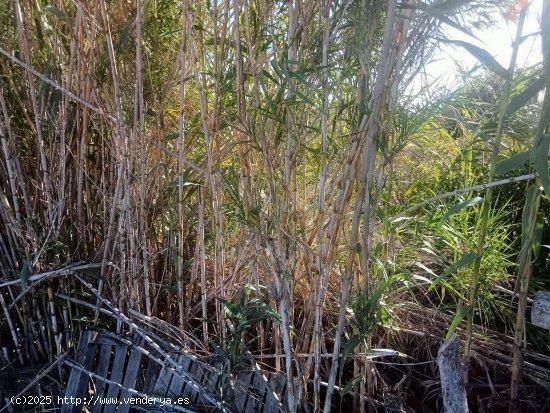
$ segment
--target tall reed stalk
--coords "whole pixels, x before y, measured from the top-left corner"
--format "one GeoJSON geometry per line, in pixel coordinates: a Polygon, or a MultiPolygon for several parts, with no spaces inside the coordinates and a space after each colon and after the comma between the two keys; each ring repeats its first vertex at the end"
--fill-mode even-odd
{"type": "MultiPolygon", "coordinates": [[[[546,89],[544,94],[541,113],[531,151],[530,159],[537,174],[535,182],[526,188],[526,198],[522,216],[522,241],[521,248],[518,258],[518,269],[516,285],[516,290],[518,294],[518,305],[515,324],[513,352],[513,360],[511,365],[510,412],[514,413],[520,411],[518,401],[520,385],[522,377],[523,361],[522,351],[526,346],[525,337],[527,301],[530,281],[533,270],[533,262],[538,257],[541,244],[542,230],[544,216],[540,211],[540,207],[542,196],[541,188],[547,196],[550,191],[550,181],[548,165],[548,152],[550,148],[550,28],[544,23],[550,19],[550,0],[544,0],[541,16],[541,28],[543,63],[543,74],[546,89]]],[[[526,10],[522,10],[521,18],[526,10]]]]}
{"type": "MultiPolygon", "coordinates": [[[[468,304],[468,310],[464,358],[468,364],[470,358],[471,346],[476,305],[480,282],[480,277],[481,265],[485,248],[486,236],[488,228],[489,217],[492,206],[493,187],[489,187],[485,192],[483,204],[480,229],[473,272],[472,283],[468,304]]],[[[501,98],[498,119],[498,124],[494,139],[488,181],[490,182],[494,181],[496,169],[498,163],[503,132],[504,123],[506,118],[506,110],[509,102],[518,52],[521,43],[521,39],[527,8],[527,4],[521,9],[508,70],[501,98]]],[[[468,380],[468,369],[465,373],[466,383],[468,380]]]]}

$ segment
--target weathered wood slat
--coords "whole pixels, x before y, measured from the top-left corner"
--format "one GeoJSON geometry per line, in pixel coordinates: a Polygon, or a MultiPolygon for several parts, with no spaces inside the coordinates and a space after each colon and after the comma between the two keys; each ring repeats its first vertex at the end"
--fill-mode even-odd
{"type": "Polygon", "coordinates": [[[153,393],[159,374],[161,370],[161,366],[156,362],[148,357],[147,362],[147,367],[145,375],[144,386],[143,388],[145,393],[153,393]]]}
{"type": "MultiPolygon", "coordinates": [[[[94,360],[96,348],[96,345],[90,342],[94,340],[94,336],[98,333],[86,330],[81,332],[74,360],[77,363],[81,365],[88,370],[92,367],[94,360]]],[[[66,394],[70,396],[84,397],[89,379],[88,376],[81,372],[73,369],[70,375],[68,384],[66,394]]],[[[61,413],[79,413],[82,411],[83,405],[79,405],[70,403],[64,403],[61,407],[61,413]]]]}
{"type": "MultiPolygon", "coordinates": [[[[112,351],[113,346],[109,344],[104,344],[101,348],[99,356],[97,374],[103,377],[107,377],[107,373],[109,368],[112,351]]],[[[98,400],[103,397],[104,397],[106,388],[106,382],[100,381],[96,383],[96,392],[93,396],[98,400]]],[[[95,403],[92,408],[92,413],[101,413],[103,407],[99,403],[95,403]]]]}
{"type": "Polygon", "coordinates": [[[276,397],[275,393],[266,393],[266,398],[264,401],[264,406],[263,411],[266,412],[279,412],[282,410],[282,406],[281,402],[278,397],[276,397]]]}
{"type": "MultiPolygon", "coordinates": [[[[182,391],[182,396],[190,399],[190,401],[194,404],[198,403],[200,396],[191,385],[186,385],[182,391]]],[[[193,360],[191,359],[188,365],[188,373],[198,381],[196,382],[200,382],[201,378],[197,374],[198,370],[197,369],[198,364],[193,360]]]]}
{"type": "Polygon", "coordinates": [[[203,386],[207,390],[211,393],[220,395],[219,389],[220,383],[220,374],[223,370],[223,362],[218,358],[214,358],[210,357],[205,360],[196,359],[194,367],[194,376],[203,386]]]}
{"type": "Polygon", "coordinates": [[[244,412],[248,411],[247,407],[251,407],[256,404],[254,402],[255,397],[250,393],[249,388],[249,381],[253,379],[251,372],[244,372],[239,375],[239,380],[236,381],[235,386],[235,399],[234,403],[238,410],[244,412]],[[252,400],[249,402],[252,396],[252,400]]]}
{"type": "Polygon", "coordinates": [[[239,411],[250,412],[265,411],[264,408],[269,395],[266,387],[266,383],[262,380],[258,380],[258,375],[253,371],[245,371],[238,374],[238,379],[236,383],[235,398],[235,405],[239,411]]]}
{"type": "MultiPolygon", "coordinates": [[[[141,365],[142,353],[136,350],[137,349],[132,349],[130,355],[124,378],[123,385],[128,388],[135,388],[136,381],[141,365]]],[[[128,398],[131,397],[130,393],[126,391],[121,391],[120,397],[123,404],[119,406],[118,413],[126,413],[129,411],[130,405],[124,402],[124,398],[128,398]]]]}
{"type": "Polygon", "coordinates": [[[169,387],[173,376],[173,370],[167,366],[163,366],[160,372],[153,391],[154,395],[165,396],[168,392],[169,387]]]}
{"type": "MultiPolygon", "coordinates": [[[[171,381],[169,389],[167,393],[168,397],[175,398],[181,396],[183,387],[185,383],[184,379],[176,374],[175,374],[171,381]]],[[[191,361],[190,357],[184,354],[181,354],[178,360],[179,367],[178,371],[188,371],[188,368],[191,361]]]]}
{"type": "MultiPolygon", "coordinates": [[[[122,345],[118,344],[119,345],[114,346],[115,355],[113,364],[112,369],[112,373],[110,379],[111,380],[117,383],[122,383],[123,378],[124,374],[124,368],[126,361],[127,346],[123,344],[122,345]]],[[[120,390],[117,386],[109,385],[106,394],[107,399],[118,400],[120,394],[120,390]]],[[[103,407],[103,413],[114,413],[118,406],[114,403],[106,403],[103,407]]]]}
{"type": "Polygon", "coordinates": [[[264,373],[273,392],[280,397],[280,396],[284,394],[285,390],[286,383],[286,379],[285,375],[281,374],[269,373],[264,373]]]}
{"type": "Polygon", "coordinates": [[[94,343],[98,344],[99,345],[107,345],[111,346],[128,344],[129,343],[122,339],[112,335],[108,333],[103,332],[98,334],[97,335],[94,339],[94,343]]]}
{"type": "Polygon", "coordinates": [[[215,371],[200,364],[197,369],[201,371],[201,382],[207,390],[214,394],[220,394],[219,390],[222,378],[222,374],[219,374],[215,371]]]}
{"type": "MultiPolygon", "coordinates": [[[[187,385],[183,391],[183,397],[188,397],[191,401],[191,403],[195,404],[199,403],[201,399],[199,394],[195,390],[192,386],[187,385]]],[[[191,376],[195,377],[196,381],[202,384],[202,377],[199,375],[197,375],[198,370],[197,369],[197,364],[194,360],[190,360],[188,367],[188,371],[191,376]]]]}

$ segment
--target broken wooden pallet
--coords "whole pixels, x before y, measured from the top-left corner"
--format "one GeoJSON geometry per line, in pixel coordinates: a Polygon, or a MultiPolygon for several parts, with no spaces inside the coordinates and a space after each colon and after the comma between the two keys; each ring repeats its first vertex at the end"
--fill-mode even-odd
{"type": "Polygon", "coordinates": [[[140,338],[133,340],[107,332],[89,331],[82,331],[79,340],[74,359],[65,362],[72,368],[64,399],[61,405],[61,413],[79,413],[83,411],[95,413],[127,413],[141,411],[205,412],[211,411],[274,413],[281,411],[281,404],[261,371],[254,369],[238,372],[232,386],[227,392],[228,376],[222,373],[222,364],[220,360],[207,363],[188,352],[169,352],[159,351],[160,347],[140,338]]]}

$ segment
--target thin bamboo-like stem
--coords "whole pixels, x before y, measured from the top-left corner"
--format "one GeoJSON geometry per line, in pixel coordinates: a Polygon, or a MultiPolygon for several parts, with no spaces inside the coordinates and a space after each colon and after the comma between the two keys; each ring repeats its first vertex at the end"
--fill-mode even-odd
{"type": "MultiPolygon", "coordinates": [[[[246,215],[250,213],[254,206],[253,176],[253,168],[251,167],[250,150],[245,133],[238,129],[235,134],[238,143],[240,172],[239,181],[239,192],[246,215]]],[[[235,87],[236,91],[237,116],[242,130],[246,130],[249,123],[249,119],[246,102],[244,71],[244,57],[242,44],[241,25],[240,20],[238,17],[234,22],[235,43],[236,81],[235,87]]],[[[233,14],[239,16],[243,13],[242,9],[244,8],[245,19],[248,18],[246,14],[248,12],[246,3],[242,4],[240,0],[233,0],[233,14]]],[[[246,244],[250,242],[250,234],[247,228],[243,227],[240,231],[244,234],[239,240],[239,249],[246,249],[246,244]]],[[[257,277],[254,277],[256,263],[254,259],[249,261],[251,280],[257,281],[257,277]]],[[[253,65],[251,58],[248,64],[253,65]]],[[[250,53],[250,58],[254,53],[250,53]]]]}
{"type": "Polygon", "coordinates": [[[148,248],[148,225],[146,213],[147,201],[146,197],[148,184],[145,167],[147,163],[147,145],[145,137],[145,106],[143,87],[143,16],[144,3],[140,0],[136,0],[136,39],[135,43],[136,49],[136,80],[134,126],[134,133],[136,140],[140,144],[139,173],[140,180],[139,191],[139,198],[140,198],[138,215],[139,217],[139,239],[141,254],[141,259],[143,270],[143,284],[145,311],[148,316],[152,314],[149,270],[150,266],[148,248]]]}
{"type": "Polygon", "coordinates": [[[2,109],[2,116],[0,116],[0,137],[4,158],[6,164],[10,187],[12,195],[13,208],[15,215],[15,220],[19,226],[22,221],[22,217],[19,202],[16,178],[17,174],[14,159],[16,155],[15,152],[10,146],[8,142],[8,136],[12,136],[9,117],[7,113],[7,109],[2,88],[0,88],[0,105],[2,109]]]}
{"type": "MultiPolygon", "coordinates": [[[[485,241],[488,228],[489,217],[492,206],[493,187],[488,187],[483,201],[481,221],[479,236],[477,243],[476,258],[474,263],[472,279],[472,284],[468,302],[469,310],[467,318],[466,333],[466,339],[464,353],[464,359],[467,366],[470,359],[475,308],[477,304],[477,298],[480,285],[480,276],[482,260],[486,246],[485,241]]],[[[506,110],[509,103],[517,57],[521,41],[522,32],[527,10],[528,2],[522,8],[520,14],[508,70],[508,77],[505,81],[503,92],[501,98],[497,129],[495,135],[490,167],[488,178],[489,183],[493,181],[496,174],[496,169],[499,159],[500,149],[506,115],[506,110]]],[[[468,384],[469,370],[465,369],[465,382],[468,384]]]]}
{"type": "MultiPolygon", "coordinates": [[[[11,254],[11,258],[14,270],[19,267],[23,268],[25,264],[24,263],[25,258],[21,257],[21,261],[17,253],[20,250],[18,238],[23,238],[23,233],[17,222],[14,214],[9,203],[8,197],[0,187],[0,215],[6,227],[11,228],[11,231],[6,231],[6,235],[8,247],[11,254]]],[[[30,255],[30,251],[26,251],[26,256],[29,258],[25,261],[29,263],[30,255]]]]}
{"type": "Polygon", "coordinates": [[[326,266],[326,257],[323,256],[323,245],[325,241],[324,226],[326,211],[326,204],[325,195],[328,172],[327,158],[328,142],[328,118],[330,103],[328,86],[329,72],[328,62],[329,54],[329,19],[331,0],[325,0],[323,4],[322,15],[323,38],[322,53],[322,65],[323,69],[322,76],[323,109],[321,115],[321,149],[318,204],[318,214],[316,263],[318,279],[318,282],[315,286],[315,298],[314,347],[314,384],[313,389],[314,395],[314,412],[320,412],[321,406],[320,394],[321,388],[321,377],[320,370],[321,365],[322,325],[323,303],[327,288],[327,282],[329,270],[326,266]]]}
{"type": "MultiPolygon", "coordinates": [[[[387,2],[386,18],[381,53],[376,80],[373,91],[372,106],[369,125],[365,135],[366,142],[363,153],[360,179],[358,184],[363,195],[363,217],[361,247],[361,271],[362,275],[361,290],[362,294],[368,295],[370,288],[370,267],[372,240],[372,230],[371,226],[377,213],[378,207],[375,201],[377,196],[373,196],[373,184],[378,148],[376,139],[381,130],[382,115],[387,101],[388,86],[391,81],[391,70],[392,44],[394,39],[395,21],[397,0],[387,2]]],[[[366,380],[360,380],[360,411],[363,413],[365,405],[362,401],[366,390],[371,397],[374,391],[374,380],[371,362],[364,359],[361,364],[361,374],[366,380]]],[[[369,343],[363,343],[361,352],[368,352],[369,343]]],[[[373,411],[374,405],[368,404],[369,413],[373,411]]],[[[386,119],[387,123],[391,119],[386,119]]]]}
{"type": "MultiPolygon", "coordinates": [[[[58,357],[61,355],[61,342],[62,336],[59,330],[58,325],[57,318],[54,301],[54,295],[52,287],[48,287],[47,291],[48,295],[48,299],[49,309],[52,325],[52,333],[54,337],[56,346],[56,353],[58,357]]],[[[50,359],[53,355],[52,352],[49,352],[50,359]]]]}
{"type": "Polygon", "coordinates": [[[200,262],[201,302],[202,323],[203,335],[203,341],[206,348],[208,348],[209,343],[207,309],[207,297],[205,251],[204,238],[205,223],[204,222],[204,204],[202,191],[199,187],[198,198],[199,196],[198,215],[198,232],[197,243],[199,251],[200,262]]]}
{"type": "MultiPolygon", "coordinates": [[[[272,203],[277,197],[275,186],[277,178],[274,163],[274,158],[277,154],[272,153],[272,148],[269,140],[266,135],[269,129],[269,122],[260,122],[254,115],[250,115],[250,119],[246,126],[252,129],[253,136],[258,139],[265,167],[267,191],[262,210],[264,214],[270,207],[275,207],[272,203]]],[[[248,64],[251,68],[252,78],[252,108],[259,108],[262,103],[260,92],[262,87],[259,75],[266,66],[271,57],[270,52],[266,51],[256,56],[258,46],[253,40],[251,26],[251,15],[248,0],[243,0],[244,17],[246,33],[246,39],[248,51],[248,64]]],[[[281,322],[274,320],[270,322],[271,328],[271,343],[276,353],[283,353],[283,339],[281,329],[281,322]]],[[[270,18],[269,11],[264,8],[256,9],[256,15],[265,25],[270,18]]],[[[282,371],[282,362],[281,358],[277,358],[274,362],[275,371],[279,372],[282,371]]],[[[268,231],[264,222],[260,222],[260,228],[264,231],[268,231]]],[[[256,263],[252,263],[251,273],[254,275],[256,271],[256,263]]],[[[265,337],[261,336],[260,341],[266,342],[265,337]]],[[[288,359],[288,353],[286,350],[284,360],[288,359]]],[[[260,326],[259,330],[263,330],[263,326],[260,326]]],[[[275,302],[280,298],[276,297],[275,302]]]]}
{"type": "MultiPolygon", "coordinates": [[[[352,284],[352,275],[354,270],[356,250],[358,239],[358,232],[362,198],[360,192],[356,198],[349,238],[345,272],[342,281],[342,292],[340,300],[340,311],[335,335],[332,362],[328,378],[328,383],[323,411],[327,413],[331,412],[331,404],[336,382],[339,364],[340,345],[346,322],[346,315],[352,284]]],[[[344,212],[348,208],[351,198],[351,193],[357,176],[360,147],[358,139],[352,139],[349,145],[348,155],[341,173],[338,175],[339,179],[337,183],[338,190],[334,206],[328,222],[327,239],[322,248],[323,254],[326,258],[326,268],[331,268],[335,259],[337,239],[344,220],[344,212]]]]}
{"type": "MultiPolygon", "coordinates": [[[[11,231],[7,231],[8,243],[14,245],[8,249],[7,257],[11,258],[13,267],[16,268],[19,261],[15,251],[21,251],[21,244],[20,240],[24,239],[22,223],[22,217],[18,201],[16,180],[17,172],[15,168],[15,155],[12,151],[7,138],[11,135],[11,130],[3,93],[0,87],[0,103],[2,107],[2,116],[0,116],[0,138],[2,145],[4,160],[7,166],[8,176],[10,183],[10,187],[12,194],[13,208],[13,212],[7,196],[0,187],[0,215],[6,227],[11,229],[11,231]]],[[[24,254],[27,262],[30,262],[31,258],[30,252],[24,241],[24,254]]]]}
{"type": "MultiPolygon", "coordinates": [[[[214,80],[214,99],[212,111],[212,129],[210,137],[207,141],[207,158],[209,155],[212,159],[206,163],[211,166],[210,182],[212,195],[214,220],[213,221],[213,226],[215,237],[214,266],[214,275],[215,283],[219,288],[221,297],[226,298],[225,272],[226,260],[224,242],[224,216],[222,211],[223,199],[223,191],[221,175],[218,170],[218,165],[214,171],[214,155],[217,144],[220,121],[221,97],[221,87],[222,71],[225,64],[225,59],[226,41],[228,29],[230,8],[230,0],[224,0],[221,15],[222,15],[221,36],[221,43],[217,46],[217,35],[218,25],[214,21],[214,71],[215,75],[214,80]]],[[[224,312],[220,301],[216,299],[216,312],[218,323],[221,333],[222,340],[225,346],[227,338],[227,331],[224,316],[224,312]]],[[[217,2],[214,2],[214,16],[217,21],[217,2]]],[[[222,159],[218,158],[216,163],[219,165],[222,159]]]]}
{"type": "MultiPolygon", "coordinates": [[[[53,201],[51,191],[50,172],[46,155],[41,115],[41,111],[38,102],[35,84],[31,75],[27,69],[26,73],[32,105],[34,118],[34,124],[36,135],[36,142],[38,151],[40,167],[42,173],[43,183],[43,189],[45,197],[47,216],[47,222],[51,225],[54,221],[54,214],[53,201]]],[[[31,61],[30,56],[30,52],[25,29],[25,18],[23,9],[19,0],[14,0],[16,23],[17,21],[17,29],[20,46],[26,64],[30,66],[31,61]]]]}
{"type": "MultiPolygon", "coordinates": [[[[10,177],[10,185],[12,192],[12,196],[17,198],[16,194],[19,194],[23,200],[23,205],[27,214],[32,211],[31,204],[26,184],[21,172],[19,160],[17,153],[17,143],[11,125],[9,113],[4,94],[5,83],[0,79],[0,105],[2,112],[0,119],[0,135],[2,139],[2,145],[6,162],[8,166],[8,175],[11,168],[12,169],[10,177]],[[13,178],[17,182],[12,182],[13,178]]],[[[15,215],[19,223],[21,223],[20,218],[22,217],[21,212],[17,216],[17,211],[20,211],[18,199],[13,199],[15,215]]],[[[29,252],[25,251],[28,260],[30,260],[29,252]]]]}
{"type": "Polygon", "coordinates": [[[177,218],[178,228],[177,227],[178,237],[177,282],[178,290],[179,326],[182,331],[186,328],[184,300],[183,272],[184,260],[184,233],[185,219],[184,196],[184,174],[185,144],[185,115],[184,111],[185,99],[186,54],[186,17],[182,17],[182,43],[180,55],[180,68],[179,103],[180,107],[179,118],[179,125],[177,149],[178,153],[177,173],[178,175],[178,214],[177,218]]]}
{"type": "MultiPolygon", "coordinates": [[[[76,183],[76,221],[75,225],[80,236],[86,238],[86,230],[84,204],[85,191],[85,178],[86,164],[87,142],[88,130],[90,117],[88,108],[84,107],[81,110],[81,119],[77,120],[79,126],[80,140],[77,150],[78,163],[76,183]]],[[[86,75],[86,66],[83,62],[82,50],[77,54],[77,65],[79,69],[78,77],[86,79],[82,91],[87,101],[90,97],[92,86],[89,76],[86,75]]],[[[83,24],[83,7],[80,1],[77,3],[76,24],[75,33],[77,33],[79,42],[82,43],[84,36],[83,33],[84,29],[83,24]]],[[[77,246],[75,255],[79,260],[83,254],[86,254],[87,244],[84,238],[77,246]]],[[[81,43],[80,48],[83,49],[81,43]]]]}
{"type": "Polygon", "coordinates": [[[31,351],[37,351],[42,359],[48,359],[51,352],[49,347],[49,343],[46,336],[46,328],[41,324],[41,320],[44,320],[44,316],[42,315],[41,308],[39,304],[37,299],[36,294],[32,294],[31,307],[33,314],[33,320],[32,318],[29,320],[30,324],[30,328],[35,341],[34,342],[35,346],[31,347],[31,351]]]}
{"type": "MultiPolygon", "coordinates": [[[[298,371],[299,367],[292,356],[293,346],[290,330],[293,323],[294,305],[293,299],[294,289],[294,275],[296,255],[295,247],[282,231],[294,235],[295,229],[291,222],[296,206],[296,156],[297,146],[296,115],[294,106],[290,105],[286,107],[286,137],[283,167],[282,188],[282,204],[274,207],[278,209],[278,221],[276,242],[268,242],[268,251],[274,275],[275,287],[277,294],[279,315],[281,319],[280,328],[284,352],[286,353],[285,364],[285,369],[287,380],[287,390],[286,395],[288,412],[295,413],[299,405],[301,391],[298,371]]],[[[288,13],[287,41],[289,46],[287,52],[287,70],[291,73],[297,69],[298,47],[298,41],[297,27],[300,15],[300,1],[294,0],[287,3],[288,13]]],[[[296,80],[290,75],[286,92],[286,97],[289,101],[293,99],[296,93],[296,80]]]]}
{"type": "MultiPolygon", "coordinates": [[[[516,315],[513,348],[513,359],[511,365],[510,409],[510,413],[515,413],[519,411],[518,399],[523,367],[522,342],[524,351],[526,346],[525,337],[525,315],[527,310],[530,279],[533,269],[533,260],[535,253],[536,234],[539,221],[539,211],[542,194],[540,189],[541,185],[541,178],[537,177],[533,185],[528,187],[526,191],[526,202],[522,216],[527,225],[521,232],[527,237],[522,238],[522,246],[518,260],[518,274],[516,284],[516,288],[518,292],[518,307],[516,315]]],[[[548,139],[547,135],[550,130],[550,124],[547,117],[550,112],[550,30],[546,27],[541,27],[543,55],[543,65],[546,77],[546,89],[542,106],[540,118],[533,145],[533,157],[535,157],[537,147],[544,139],[548,139]]],[[[544,0],[541,18],[541,22],[546,22],[550,17],[550,0],[544,0]]],[[[526,10],[522,10],[521,18],[526,10]]]]}
{"type": "Polygon", "coordinates": [[[275,289],[278,301],[278,312],[281,319],[279,328],[285,355],[285,370],[287,381],[287,407],[290,412],[296,412],[300,398],[300,390],[299,383],[293,373],[293,360],[294,362],[290,333],[290,325],[291,321],[289,315],[290,293],[288,284],[286,284],[283,260],[279,254],[275,245],[272,239],[268,239],[266,243],[267,250],[274,278],[275,289]]]}
{"type": "MultiPolygon", "coordinates": [[[[59,233],[64,219],[67,213],[66,208],[67,202],[70,196],[70,191],[67,184],[70,172],[67,166],[70,159],[71,136],[76,128],[76,124],[73,124],[70,132],[68,129],[71,122],[71,113],[70,106],[71,100],[68,95],[62,95],[60,104],[60,108],[58,118],[58,130],[59,140],[58,159],[52,167],[52,174],[55,181],[57,181],[56,211],[55,222],[51,223],[52,227],[47,237],[54,241],[58,241],[59,233]]],[[[76,40],[73,35],[70,42],[69,64],[68,71],[63,82],[67,89],[75,89],[78,82],[78,62],[77,57],[78,53],[77,49],[78,45],[76,40]]],[[[62,55],[62,42],[56,36],[55,49],[55,55],[62,55]]]]}
{"type": "MultiPolygon", "coordinates": [[[[214,262],[214,278],[216,288],[220,288],[221,295],[225,296],[224,277],[223,224],[223,216],[221,208],[220,199],[219,177],[214,170],[214,147],[213,134],[216,130],[211,130],[208,120],[208,105],[206,92],[204,83],[201,79],[199,68],[199,63],[196,40],[193,31],[192,15],[190,11],[188,2],[184,2],[184,14],[187,19],[187,28],[188,42],[191,54],[191,65],[199,98],[201,125],[205,140],[207,159],[207,170],[206,179],[212,201],[212,211],[214,218],[213,222],[215,237],[214,262]]],[[[221,305],[218,300],[216,303],[216,315],[219,327],[220,327],[222,340],[225,340],[225,326],[221,309],[221,305]]],[[[215,114],[212,115],[215,121],[215,114]]]]}
{"type": "Polygon", "coordinates": [[[517,279],[518,301],[518,309],[516,315],[516,321],[514,334],[513,357],[510,367],[512,375],[511,379],[510,396],[511,402],[509,411],[512,413],[518,412],[518,404],[519,388],[522,376],[523,361],[522,352],[522,343],[524,339],[525,329],[525,314],[527,307],[527,298],[529,286],[529,282],[533,267],[533,252],[536,227],[541,195],[539,188],[541,183],[538,177],[533,186],[529,186],[530,190],[536,191],[535,195],[529,199],[531,204],[525,206],[524,216],[528,216],[528,228],[523,230],[528,234],[527,239],[522,240],[522,246],[518,260],[518,275],[517,279]]]}
{"type": "MultiPolygon", "coordinates": [[[[17,263],[16,265],[17,260],[13,258],[14,251],[8,248],[8,245],[4,239],[4,235],[0,233],[0,252],[5,259],[5,261],[1,263],[0,267],[0,271],[4,274],[9,274],[10,272],[7,268],[17,268],[17,263]]],[[[3,213],[3,206],[0,210],[0,216],[4,220],[3,213]]]]}
{"type": "Polygon", "coordinates": [[[21,346],[18,337],[14,324],[12,320],[2,293],[0,291],[0,304],[3,310],[5,318],[7,322],[18,357],[18,359],[22,366],[24,365],[24,358],[21,350],[21,346]]]}
{"type": "Polygon", "coordinates": [[[352,222],[346,262],[345,273],[343,274],[341,295],[340,300],[340,310],[335,335],[333,354],[331,368],[329,373],[323,413],[330,413],[331,409],[332,397],[334,392],[340,360],[340,346],[346,322],[347,307],[350,297],[355,261],[357,252],[356,250],[359,240],[359,231],[361,211],[361,202],[362,198],[359,193],[356,199],[352,222]]]}
{"type": "MultiPolygon", "coordinates": [[[[128,168],[126,155],[128,143],[122,121],[123,117],[121,97],[121,92],[114,48],[105,1],[101,0],[99,3],[100,12],[106,36],[107,47],[114,92],[115,128],[116,132],[113,137],[113,141],[118,167],[116,173],[116,185],[111,208],[109,214],[109,222],[103,255],[103,263],[98,290],[102,293],[103,283],[105,275],[106,264],[113,253],[110,246],[115,244],[117,238],[121,257],[126,256],[125,230],[128,217],[129,200],[127,194],[129,190],[128,185],[128,168]],[[118,228],[116,233],[114,233],[114,226],[118,216],[118,228]],[[117,214],[119,208],[122,210],[117,214]]],[[[119,306],[129,297],[125,294],[127,283],[124,258],[122,258],[120,271],[119,306]]]]}

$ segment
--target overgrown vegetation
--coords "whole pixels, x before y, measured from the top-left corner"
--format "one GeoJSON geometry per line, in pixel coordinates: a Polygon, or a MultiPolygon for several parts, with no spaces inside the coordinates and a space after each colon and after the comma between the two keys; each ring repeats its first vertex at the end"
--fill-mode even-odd
{"type": "MultiPolygon", "coordinates": [[[[546,333],[527,322],[528,296],[549,285],[543,274],[548,267],[546,239],[550,106],[550,28],[541,24],[543,54],[537,66],[515,70],[515,60],[505,69],[486,51],[447,35],[449,27],[460,30],[467,40],[505,14],[519,26],[514,51],[522,46],[521,22],[528,10],[527,1],[504,1],[292,0],[86,2],[13,0],[0,2],[0,136],[2,147],[0,178],[0,297],[2,305],[0,383],[15,367],[49,363],[74,346],[78,330],[92,326],[119,329],[99,313],[100,299],[72,273],[76,272],[123,312],[164,320],[208,350],[224,356],[229,378],[241,367],[245,354],[261,357],[265,369],[285,373],[287,383],[284,401],[286,411],[416,411],[418,403],[440,407],[432,367],[405,367],[412,363],[434,363],[432,352],[450,332],[459,331],[469,369],[471,408],[490,411],[490,403],[512,411],[542,409],[550,398],[543,387],[520,387],[521,380],[550,385],[521,361],[531,353],[548,370],[546,333]],[[464,83],[454,90],[409,87],[442,42],[470,51],[486,69],[464,75],[464,83]],[[510,383],[506,370],[512,367],[510,393],[477,391],[474,386],[487,384],[484,363],[493,362],[498,386],[510,383]],[[493,345],[499,350],[494,360],[482,350],[493,345]],[[396,365],[376,364],[382,356],[396,365]]],[[[544,0],[542,22],[550,20],[550,1],[544,0]]]]}

